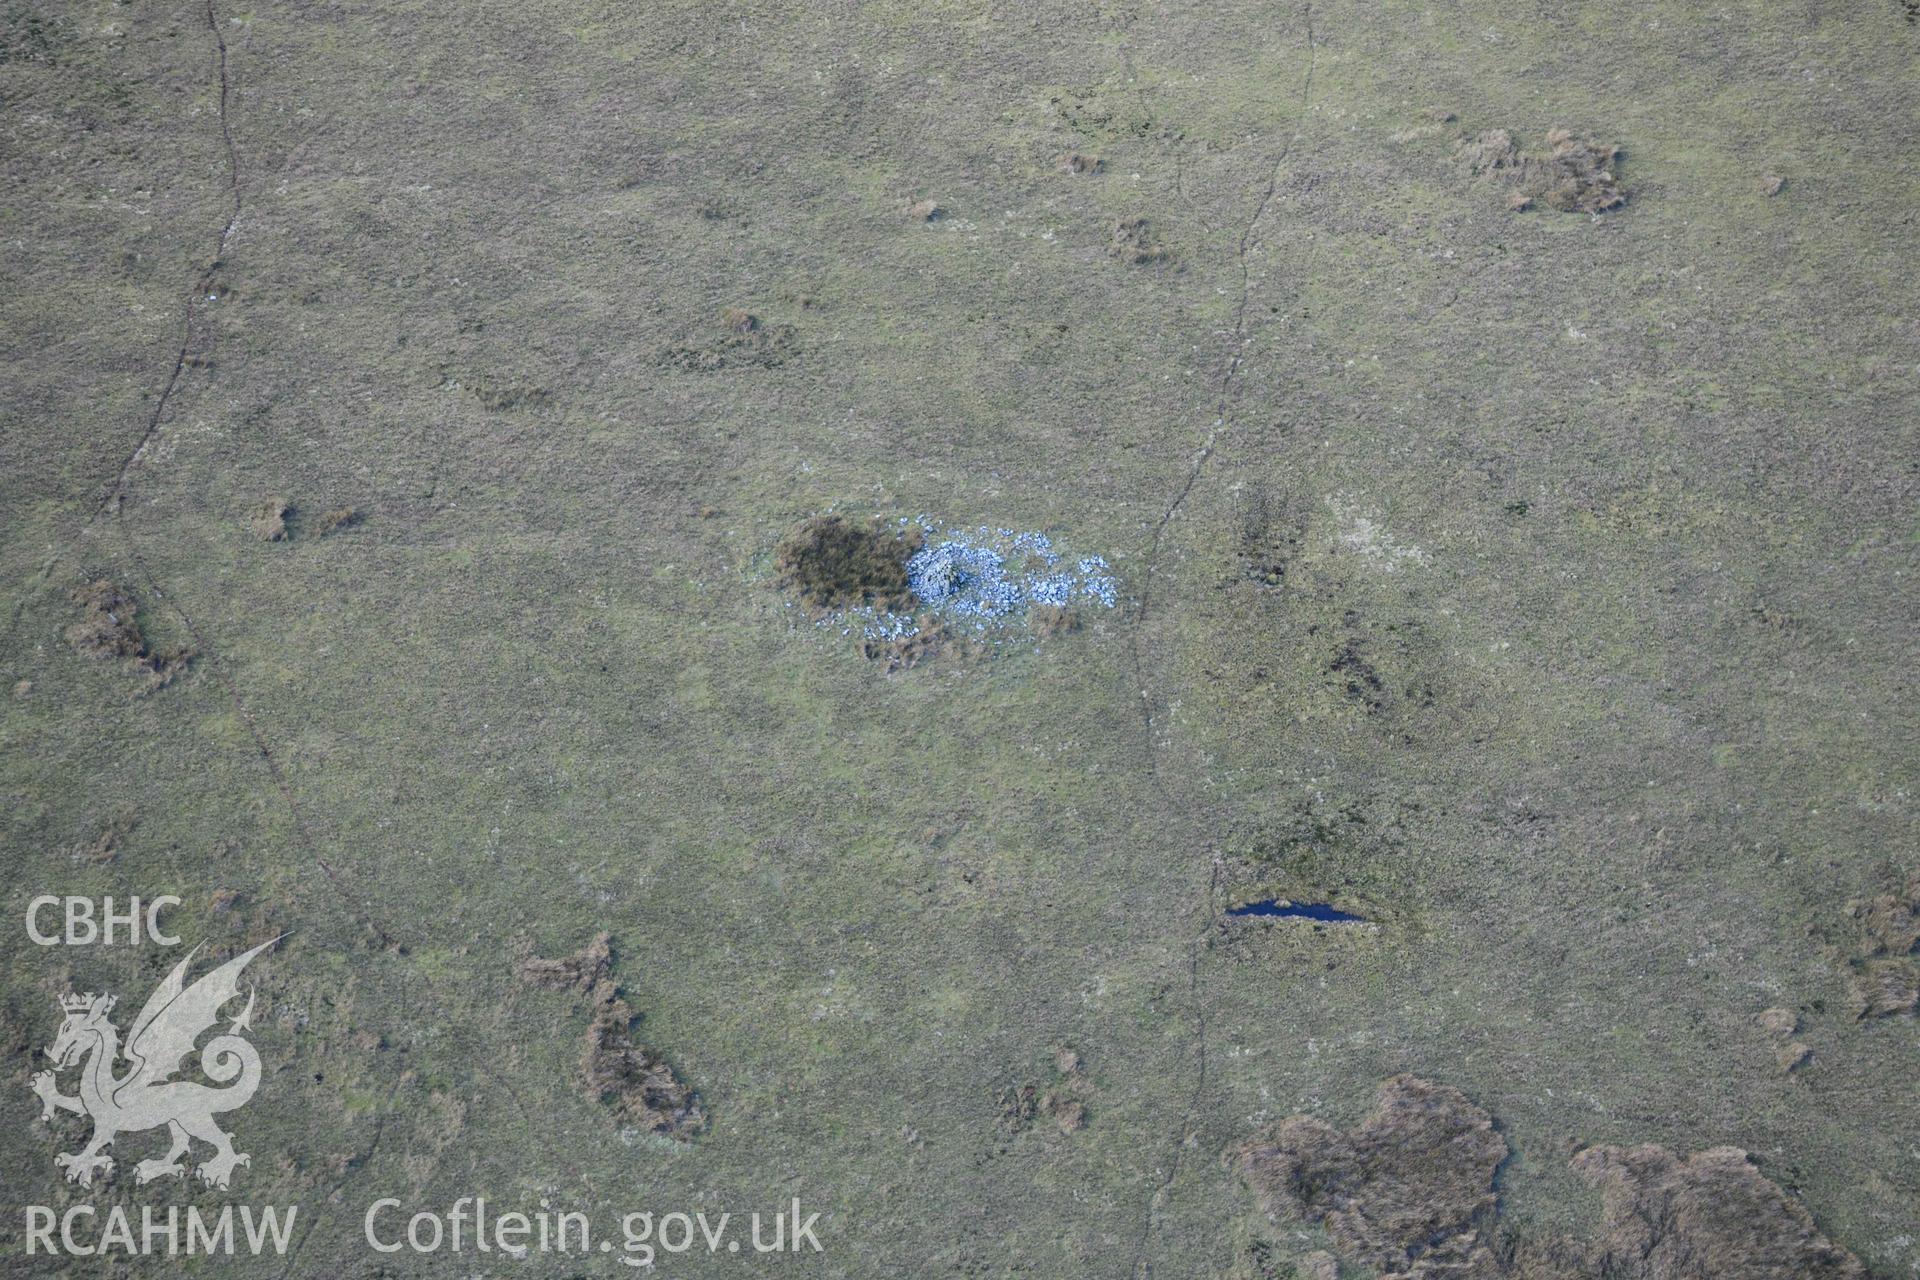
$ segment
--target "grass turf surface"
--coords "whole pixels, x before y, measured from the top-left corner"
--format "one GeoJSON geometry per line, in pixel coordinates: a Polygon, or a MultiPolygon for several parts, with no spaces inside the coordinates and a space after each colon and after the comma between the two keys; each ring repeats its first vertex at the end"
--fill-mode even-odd
{"type": "MultiPolygon", "coordinates": [[[[1592,1200],[1564,1168],[1574,1143],[1739,1144],[1883,1275],[1920,1269],[1916,1023],[1850,1015],[1846,905],[1912,867],[1915,328],[1910,277],[1920,36],[1900,6],[1495,6],[858,6],[199,6],[18,4],[6,10],[6,407],[0,494],[7,697],[0,701],[0,834],[15,919],[33,893],[178,893],[175,932],[228,944],[295,931],[261,968],[263,1093],[232,1125],[256,1160],[231,1198],[303,1203],[291,1274],[436,1274],[433,1259],[375,1260],[359,1239],[360,1208],[381,1194],[437,1207],[464,1193],[601,1208],[770,1205],[796,1194],[825,1211],[814,1275],[1232,1275],[1258,1238],[1296,1249],[1218,1158],[1263,1120],[1305,1109],[1348,1125],[1397,1070],[1454,1083],[1498,1117],[1514,1148],[1499,1190],[1518,1229],[1579,1227],[1592,1200]],[[1112,562],[1122,606],[1046,642],[944,653],[891,676],[776,587],[775,547],[801,521],[826,510],[1042,530],[1112,562]],[[691,1145],[626,1135],[577,1085],[584,1005],[517,980],[517,957],[568,953],[607,929],[642,1040],[700,1093],[709,1125],[691,1145]],[[1455,157],[1454,140],[1504,128],[1529,149],[1556,127],[1620,148],[1625,206],[1598,216],[1524,210],[1455,157]],[[70,645],[75,589],[105,577],[138,600],[147,641],[198,655],[165,689],[70,645]],[[1085,1128],[1009,1130],[1003,1091],[1049,1080],[1061,1045],[1084,1062],[1085,1128]],[[1224,919],[1231,903],[1272,894],[1355,905],[1378,925],[1360,932],[1224,919]],[[1797,1009],[1814,1063],[1783,1076],[1753,1015],[1797,1009]],[[252,527],[284,501],[287,538],[252,527]]],[[[27,1087],[68,986],[138,997],[176,958],[155,948],[45,951],[4,930],[8,1202],[72,1203],[49,1157],[78,1141],[79,1120],[42,1127],[27,1087]]],[[[124,1171],[95,1201],[207,1200],[194,1188],[132,1190],[124,1171]]]]}

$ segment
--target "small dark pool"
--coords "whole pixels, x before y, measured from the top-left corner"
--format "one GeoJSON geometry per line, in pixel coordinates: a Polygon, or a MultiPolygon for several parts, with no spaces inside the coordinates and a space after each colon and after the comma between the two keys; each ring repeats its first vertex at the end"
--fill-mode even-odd
{"type": "Polygon", "coordinates": [[[1339,910],[1326,903],[1297,903],[1279,899],[1268,899],[1229,909],[1230,916],[1284,917],[1303,918],[1321,922],[1366,922],[1364,917],[1339,910]]]}

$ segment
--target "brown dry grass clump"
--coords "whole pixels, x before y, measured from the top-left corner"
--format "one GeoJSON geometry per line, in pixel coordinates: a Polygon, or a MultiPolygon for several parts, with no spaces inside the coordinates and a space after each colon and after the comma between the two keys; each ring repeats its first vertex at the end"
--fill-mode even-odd
{"type": "Polygon", "coordinates": [[[1062,1135],[1070,1135],[1084,1129],[1089,1117],[1089,1106],[1095,1091],[1093,1083],[1084,1071],[1079,1054],[1069,1047],[1060,1047],[1054,1052],[1055,1077],[1047,1087],[1032,1083],[1004,1086],[998,1097],[1001,1127],[1010,1135],[1016,1136],[1030,1130],[1041,1115],[1050,1118],[1062,1135]]]}
{"type": "Polygon", "coordinates": [[[704,343],[682,343],[666,349],[660,357],[662,363],[692,372],[711,372],[730,367],[773,367],[783,363],[795,346],[794,331],[789,325],[770,325],[745,308],[729,306],[721,311],[719,318],[720,335],[704,343]]]}
{"type": "Polygon", "coordinates": [[[1040,1109],[1052,1118],[1062,1134],[1072,1134],[1085,1127],[1089,1116],[1089,1106],[1095,1090],[1077,1051],[1066,1045],[1055,1050],[1054,1063],[1058,1075],[1052,1086],[1040,1098],[1040,1109]]]}
{"type": "Polygon", "coordinates": [[[1920,873],[1910,877],[1902,890],[1848,903],[1848,910],[1857,927],[1857,942],[1848,961],[1855,1014],[1862,1019],[1914,1014],[1920,1010],[1920,873]]]}
{"type": "Polygon", "coordinates": [[[1344,1133],[1313,1117],[1294,1115],[1236,1152],[1237,1164],[1269,1212],[1324,1224],[1338,1252],[1357,1265],[1374,1268],[1384,1276],[1425,1276],[1489,1266],[1492,1256],[1493,1176],[1509,1151],[1489,1117],[1455,1089],[1402,1074],[1382,1085],[1373,1111],[1356,1131],[1344,1133]]]}
{"type": "Polygon", "coordinates": [[[907,562],[923,541],[918,529],[900,535],[882,528],[877,520],[859,525],[836,514],[809,518],[788,535],[775,552],[781,584],[794,590],[809,607],[820,612],[867,606],[890,611],[911,612],[918,603],[908,584],[907,562]]]}
{"type": "Polygon", "coordinates": [[[282,499],[269,499],[258,504],[249,516],[248,527],[255,537],[262,541],[275,542],[286,540],[288,536],[286,518],[291,512],[290,505],[282,499]]]}
{"type": "Polygon", "coordinates": [[[1856,1257],[1822,1236],[1806,1209],[1756,1169],[1742,1150],[1725,1146],[1697,1153],[1684,1161],[1657,1145],[1592,1147],[1573,1158],[1571,1167],[1602,1194],[1603,1230],[1577,1275],[1642,1280],[1866,1280],[1868,1273],[1856,1257]]]}
{"type": "Polygon", "coordinates": [[[532,409],[544,406],[551,401],[551,392],[545,387],[507,376],[483,375],[473,382],[470,388],[481,405],[490,412],[507,412],[519,409],[532,409]]]}
{"type": "Polygon", "coordinates": [[[1508,130],[1497,129],[1484,132],[1472,138],[1462,138],[1455,143],[1456,156],[1477,176],[1519,175],[1522,165],[1519,148],[1508,130]]]}
{"type": "Polygon", "coordinates": [[[149,643],[137,621],[137,602],[104,577],[73,590],[71,599],[82,608],[82,618],[66,629],[66,638],[77,650],[94,658],[120,660],[144,676],[142,693],[166,686],[185,669],[194,655],[189,648],[157,649],[149,643]]]}
{"type": "Polygon", "coordinates": [[[1851,994],[1856,1017],[1870,1019],[1900,1015],[1913,1015],[1920,1006],[1920,970],[1912,961],[1899,958],[1870,958],[1854,962],[1851,978],[1851,994]]]}
{"type": "Polygon", "coordinates": [[[319,517],[316,528],[317,535],[322,537],[351,528],[361,522],[362,516],[358,509],[351,506],[329,509],[319,517]]]}
{"type": "Polygon", "coordinates": [[[138,823],[132,813],[121,813],[112,817],[90,844],[69,846],[65,851],[72,860],[103,865],[114,861],[118,854],[122,843],[138,823]]]}
{"type": "Polygon", "coordinates": [[[603,931],[572,956],[553,960],[530,956],[521,961],[518,972],[523,981],[551,990],[565,990],[589,997],[592,1013],[581,1056],[581,1084],[589,1097],[609,1105],[623,1124],[687,1142],[704,1124],[705,1116],[692,1089],[681,1081],[663,1056],[633,1040],[632,1031],[638,1017],[610,975],[612,960],[610,935],[603,931]]]}
{"type": "Polygon", "coordinates": [[[1792,1038],[1799,1027],[1798,1015],[1783,1007],[1772,1007],[1755,1016],[1756,1025],[1775,1042],[1774,1056],[1777,1064],[1783,1073],[1791,1074],[1809,1063],[1814,1055],[1811,1047],[1792,1038]]]}
{"type": "Polygon", "coordinates": [[[1001,1126],[1012,1134],[1022,1133],[1031,1127],[1038,1113],[1039,1090],[1036,1085],[1030,1083],[1022,1085],[1010,1085],[1003,1087],[998,1097],[999,1114],[1001,1126]]]}
{"type": "Polygon", "coordinates": [[[71,598],[84,609],[82,618],[67,629],[67,638],[77,648],[91,656],[103,658],[138,658],[146,653],[146,642],[136,619],[137,605],[132,597],[121,592],[110,580],[99,579],[74,590],[71,598]]]}
{"type": "Polygon", "coordinates": [[[1122,261],[1138,265],[1146,265],[1164,260],[1169,255],[1166,246],[1154,238],[1151,225],[1145,217],[1119,220],[1113,225],[1108,248],[1109,253],[1122,261]]]}
{"type": "Polygon", "coordinates": [[[914,634],[893,639],[869,638],[863,641],[862,652],[867,659],[884,662],[884,672],[890,674],[911,669],[932,658],[946,648],[951,638],[944,625],[922,618],[914,634]]]}
{"type": "Polygon", "coordinates": [[[1920,873],[1909,878],[1902,891],[1886,893],[1849,904],[1849,912],[1858,923],[1867,954],[1883,956],[1910,956],[1920,952],[1920,873]]]}
{"type": "Polygon", "coordinates": [[[1547,134],[1549,154],[1536,165],[1537,179],[1541,185],[1535,197],[1549,208],[1565,212],[1597,213],[1623,205],[1627,197],[1618,187],[1614,167],[1619,154],[1618,146],[1597,144],[1576,137],[1567,129],[1554,129],[1547,134]]]}
{"type": "Polygon", "coordinates": [[[1562,128],[1547,132],[1545,153],[1523,152],[1506,130],[1493,130],[1456,142],[1456,155],[1475,175],[1492,178],[1512,186],[1507,205],[1517,211],[1533,207],[1536,203],[1557,211],[1596,214],[1625,204],[1627,195],[1620,189],[1615,171],[1619,147],[1589,142],[1562,128]]]}
{"type": "Polygon", "coordinates": [[[662,1056],[632,1039],[632,1029],[637,1017],[611,980],[603,980],[592,991],[594,1011],[581,1061],[583,1083],[589,1095],[610,1105],[624,1123],[681,1141],[689,1140],[704,1124],[705,1118],[692,1089],[681,1081],[662,1056]]]}
{"type": "Polygon", "coordinates": [[[1042,638],[1053,638],[1078,630],[1082,621],[1078,612],[1070,607],[1055,605],[1035,605],[1029,611],[1029,623],[1033,631],[1042,638]]]}
{"type": "Polygon", "coordinates": [[[1867,1280],[1859,1260],[1823,1236],[1803,1206],[1754,1168],[1743,1150],[1718,1147],[1682,1160],[1659,1146],[1589,1148],[1573,1158],[1572,1169],[1602,1194],[1602,1223],[1594,1239],[1516,1240],[1498,1230],[1494,1176],[1510,1150],[1487,1114],[1455,1089],[1402,1074],[1382,1084],[1374,1110],[1356,1130],[1344,1133],[1312,1117],[1297,1114],[1229,1153],[1268,1213],[1323,1225],[1336,1250],[1351,1265],[1373,1268],[1383,1280],[1867,1280]]]}
{"type": "Polygon", "coordinates": [[[1304,541],[1307,529],[1307,518],[1297,503],[1284,496],[1275,496],[1263,483],[1255,482],[1234,496],[1234,514],[1238,538],[1237,555],[1243,577],[1260,587],[1278,587],[1284,584],[1289,567],[1304,541]]]}
{"type": "Polygon", "coordinates": [[[531,956],[522,959],[518,971],[522,980],[547,989],[565,990],[570,989],[582,994],[592,991],[609,973],[612,957],[609,932],[601,932],[573,956],[557,959],[548,959],[531,956]]]}

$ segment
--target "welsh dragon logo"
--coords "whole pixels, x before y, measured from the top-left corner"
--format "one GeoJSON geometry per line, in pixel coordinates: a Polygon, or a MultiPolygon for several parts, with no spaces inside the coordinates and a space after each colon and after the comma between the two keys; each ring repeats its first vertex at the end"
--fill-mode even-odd
{"type": "Polygon", "coordinates": [[[113,1169],[114,1161],[102,1152],[121,1134],[166,1126],[171,1144],[163,1158],[140,1160],[134,1169],[138,1184],[187,1172],[183,1161],[194,1138],[213,1147],[215,1152],[195,1169],[198,1177],[212,1188],[228,1188],[234,1168],[251,1163],[213,1117],[240,1108],[253,1097],[262,1075],[259,1054],[241,1033],[250,1029],[254,992],[227,1028],[200,1047],[198,1060],[203,1074],[221,1088],[175,1078],[203,1032],[218,1023],[221,1008],[238,994],[240,974],[255,957],[281,939],[276,938],[239,955],[187,986],[185,978],[198,946],[155,988],[131,1026],[124,1049],[109,1015],[116,997],[91,993],[61,998],[65,1019],[47,1054],[56,1070],[37,1072],[30,1085],[43,1102],[42,1119],[51,1119],[56,1109],[90,1117],[95,1127],[91,1140],[78,1152],[54,1156],[68,1181],[85,1186],[113,1169]],[[81,1066],[77,1096],[60,1094],[55,1072],[81,1066]],[[128,1063],[124,1074],[114,1074],[117,1057],[128,1063]]]}

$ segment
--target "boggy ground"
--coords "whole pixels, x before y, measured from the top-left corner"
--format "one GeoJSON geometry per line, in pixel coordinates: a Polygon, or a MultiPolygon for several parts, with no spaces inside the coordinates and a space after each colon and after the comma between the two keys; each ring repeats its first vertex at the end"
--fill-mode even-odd
{"type": "MultiPolygon", "coordinates": [[[[305,1206],[288,1276],[375,1274],[358,1215],[375,1198],[555,1201],[589,1209],[818,1205],[825,1251],[795,1275],[1216,1276],[1329,1248],[1268,1216],[1222,1154],[1281,1116],[1357,1125],[1381,1080],[1406,1072],[1456,1088],[1499,1121],[1498,1222],[1518,1240],[1593,1239],[1598,1211],[1573,1152],[1654,1144],[1680,1162],[1732,1146],[1876,1276],[1920,1266],[1919,1042],[1891,932],[1850,906],[1902,893],[1916,867],[1911,689],[1916,343],[1910,283],[1920,31],[1895,0],[1847,6],[1030,5],[999,15],[936,6],[560,5],[203,5],[27,0],[4,10],[6,428],[0,435],[0,826],[10,920],[35,892],[179,894],[175,931],[220,955],[291,930],[256,966],[263,1091],[235,1120],[246,1199],[305,1206]],[[884,663],[789,603],[776,548],[804,520],[835,511],[1042,530],[1109,557],[1124,600],[1041,644],[884,663]],[[566,957],[604,931],[627,1021],[601,1044],[699,1131],[655,1134],[582,1082],[593,1009],[517,976],[521,956],[566,957]],[[1270,894],[1355,905],[1365,929],[1225,918],[1228,903],[1270,894]],[[1085,1062],[1077,1128],[1038,1111],[1059,1045],[1085,1062]],[[139,636],[100,629],[95,583],[134,602],[139,636]],[[1521,169],[1476,170],[1462,146],[1501,130],[1521,169]],[[1777,1008],[1812,1055],[1789,1072],[1759,1014],[1777,1008]],[[1032,1084],[1036,1122],[1009,1136],[1002,1101],[1032,1084]]],[[[80,1140],[76,1117],[42,1125],[28,1084],[67,990],[113,990],[129,1012],[171,963],[163,948],[42,949],[0,930],[5,1206],[73,1202],[51,1159],[80,1140]]],[[[203,1194],[112,1180],[99,1203],[203,1194]]],[[[7,1242],[7,1274],[59,1272],[7,1242]]],[[[691,1255],[676,1274],[735,1274],[735,1263],[691,1255]]]]}

